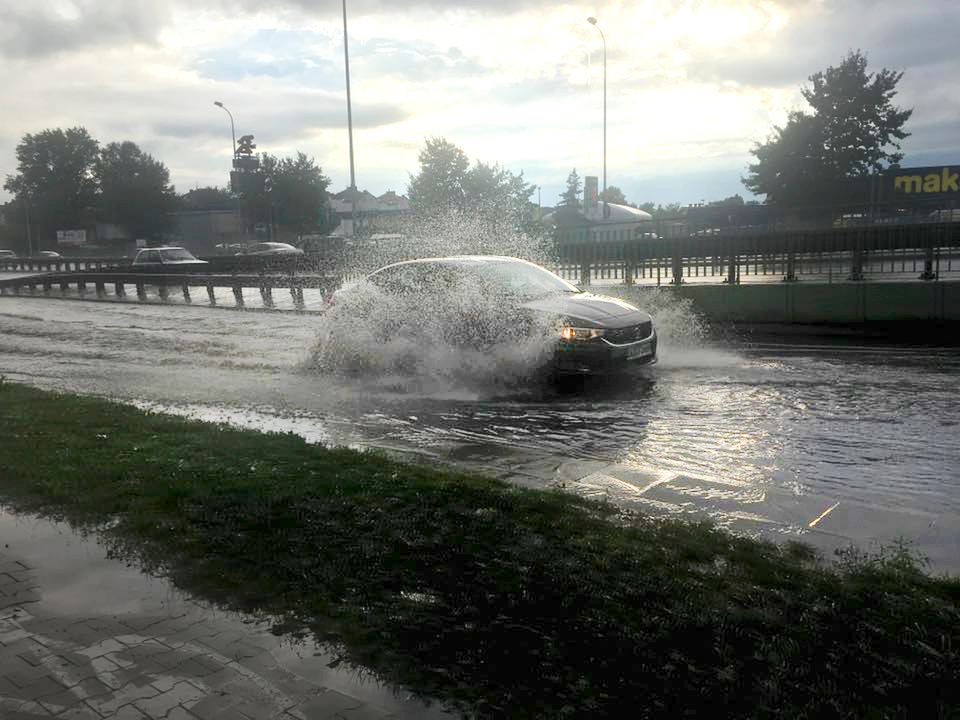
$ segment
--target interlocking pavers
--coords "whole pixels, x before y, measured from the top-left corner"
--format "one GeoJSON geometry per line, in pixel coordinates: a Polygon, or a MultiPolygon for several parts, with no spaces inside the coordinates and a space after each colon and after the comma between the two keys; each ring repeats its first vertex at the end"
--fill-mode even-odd
{"type": "MultiPolygon", "coordinates": [[[[75,614],[64,613],[63,598],[71,595],[61,592],[56,607],[43,603],[43,563],[21,564],[0,553],[0,591],[7,602],[0,611],[0,720],[26,717],[37,720],[51,717],[88,720],[307,720],[312,717],[334,717],[338,712],[351,711],[355,719],[385,718],[387,713],[359,699],[321,685],[337,673],[327,667],[317,675],[309,649],[299,660],[286,650],[282,664],[277,653],[283,643],[260,621],[217,613],[196,602],[181,601],[156,584],[157,597],[139,599],[129,605],[137,611],[96,614],[88,604],[78,604],[75,614]]],[[[75,571],[55,577],[79,577],[75,571]]],[[[352,681],[340,679],[341,688],[352,681]]],[[[137,593],[153,591],[137,587],[137,593]]]]}

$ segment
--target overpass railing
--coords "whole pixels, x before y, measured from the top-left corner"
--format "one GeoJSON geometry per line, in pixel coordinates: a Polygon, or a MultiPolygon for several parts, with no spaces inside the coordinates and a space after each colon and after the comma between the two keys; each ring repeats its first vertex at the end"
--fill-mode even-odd
{"type": "Polygon", "coordinates": [[[676,226],[654,223],[644,226],[616,229],[576,228],[556,232],[557,273],[586,285],[593,281],[677,283],[712,281],[730,283],[776,279],[794,281],[805,277],[831,282],[837,280],[862,280],[869,276],[910,275],[926,280],[960,276],[960,221],[907,224],[850,225],[825,229],[784,229],[731,227],[676,231],[676,226]]]}
{"type": "Polygon", "coordinates": [[[34,275],[14,278],[0,279],[0,295],[60,296],[106,299],[110,296],[126,300],[128,287],[138,301],[147,302],[153,299],[148,294],[148,288],[156,289],[156,299],[162,302],[178,299],[188,304],[194,303],[193,290],[199,288],[205,291],[206,305],[215,306],[221,303],[219,290],[229,290],[234,307],[246,307],[244,288],[255,288],[259,290],[260,306],[267,309],[275,309],[274,291],[279,289],[289,291],[293,309],[305,310],[304,289],[316,290],[321,298],[328,297],[340,284],[340,279],[334,276],[293,274],[281,275],[246,274],[218,275],[203,273],[175,273],[167,274],[115,272],[71,272],[34,275]]]}

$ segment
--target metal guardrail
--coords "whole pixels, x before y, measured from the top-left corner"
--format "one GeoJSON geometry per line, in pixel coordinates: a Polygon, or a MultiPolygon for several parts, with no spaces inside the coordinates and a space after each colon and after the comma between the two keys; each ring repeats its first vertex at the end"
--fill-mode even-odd
{"type": "MultiPolygon", "coordinates": [[[[201,258],[208,263],[202,270],[208,273],[287,273],[291,272],[322,273],[329,272],[333,266],[333,257],[310,254],[311,255],[269,256],[214,256],[201,258]]],[[[0,258],[0,272],[42,272],[99,271],[117,269],[132,272],[155,272],[151,269],[139,269],[132,266],[132,258],[122,257],[27,257],[23,258],[0,258]]],[[[187,267],[184,271],[196,271],[187,267]]]]}
{"type": "Polygon", "coordinates": [[[618,280],[626,283],[654,281],[677,284],[693,280],[718,279],[731,284],[778,274],[783,280],[794,281],[803,276],[813,276],[830,281],[834,279],[863,280],[869,274],[914,273],[923,280],[935,280],[949,273],[960,272],[960,221],[906,225],[888,224],[812,230],[780,230],[734,227],[703,230],[680,236],[664,237],[643,227],[618,231],[600,231],[590,227],[558,231],[556,238],[557,264],[555,269],[563,276],[587,285],[592,280],[618,280]]]}
{"type": "Polygon", "coordinates": [[[62,295],[74,287],[81,298],[92,290],[97,298],[107,298],[109,285],[114,296],[125,297],[128,285],[134,289],[138,300],[147,301],[147,286],[157,287],[161,301],[170,300],[171,290],[181,294],[184,302],[193,303],[192,287],[206,289],[207,304],[217,306],[216,289],[232,289],[236,307],[245,307],[243,288],[259,288],[263,308],[274,309],[273,290],[280,288],[289,290],[295,309],[303,311],[304,307],[304,288],[319,289],[325,297],[340,285],[340,278],[333,276],[311,275],[242,275],[122,273],[110,272],[81,272],[36,275],[0,280],[0,295],[35,295],[52,296],[55,286],[62,295]]]}

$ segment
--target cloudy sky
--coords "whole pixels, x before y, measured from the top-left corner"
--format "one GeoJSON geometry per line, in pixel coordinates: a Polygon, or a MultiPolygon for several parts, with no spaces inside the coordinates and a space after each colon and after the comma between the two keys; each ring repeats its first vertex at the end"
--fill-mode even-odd
{"type": "MultiPolygon", "coordinates": [[[[622,188],[630,201],[693,202],[739,193],[751,146],[803,102],[798,91],[809,74],[838,62],[850,48],[867,51],[872,66],[906,70],[898,102],[914,109],[904,164],[960,163],[960,100],[956,43],[960,6],[955,0],[692,0],[602,1],[574,4],[543,0],[348,0],[357,185],[378,194],[390,189],[404,191],[426,136],[443,136],[462,147],[471,158],[500,163],[542,187],[543,204],[554,204],[570,169],[599,176],[602,166],[602,59],[600,35],[585,19],[595,14],[606,36],[608,64],[608,182],[622,188]]],[[[99,141],[133,140],[167,164],[178,190],[226,184],[231,150],[229,117],[212,103],[220,99],[235,115],[238,134],[254,133],[260,150],[282,155],[301,150],[315,157],[339,190],[349,182],[340,0],[0,0],[0,75],[6,80],[0,115],[0,177],[15,170],[14,148],[22,134],[52,127],[85,126],[99,141]]]]}

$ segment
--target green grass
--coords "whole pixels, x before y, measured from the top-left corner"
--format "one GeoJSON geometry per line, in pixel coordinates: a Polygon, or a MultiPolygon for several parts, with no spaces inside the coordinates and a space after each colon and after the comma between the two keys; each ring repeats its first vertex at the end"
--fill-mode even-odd
{"type": "Polygon", "coordinates": [[[52,394],[0,383],[0,498],[20,511],[67,519],[82,528],[99,529],[114,552],[167,576],[184,589],[226,606],[275,616],[279,632],[312,633],[348,661],[369,668],[379,676],[483,717],[830,717],[960,718],[960,582],[927,576],[903,549],[873,557],[849,553],[840,564],[824,568],[802,544],[774,545],[736,537],[706,525],[623,516],[612,507],[553,492],[520,489],[481,477],[395,462],[381,455],[310,446],[294,435],[267,435],[147,413],[101,400],[52,394]]]}

